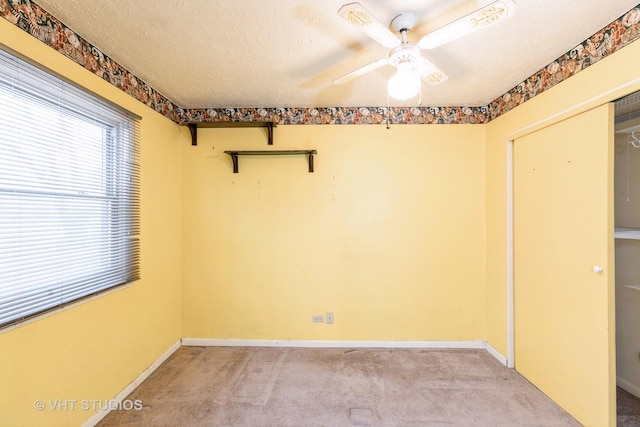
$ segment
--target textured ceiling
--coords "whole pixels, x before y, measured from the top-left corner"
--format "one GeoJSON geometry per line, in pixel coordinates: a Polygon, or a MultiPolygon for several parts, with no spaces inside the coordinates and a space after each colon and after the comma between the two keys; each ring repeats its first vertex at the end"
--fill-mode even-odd
{"type": "MultiPolygon", "coordinates": [[[[388,51],[337,15],[337,11],[347,0],[281,0],[270,2],[254,0],[91,0],[36,0],[38,4],[80,35],[179,106],[196,108],[215,107],[306,107],[387,105],[386,80],[393,74],[393,67],[386,66],[343,85],[333,85],[332,80],[354,69],[387,56],[388,51]]],[[[488,104],[638,4],[638,0],[518,0],[514,15],[508,20],[432,50],[421,52],[448,75],[450,79],[435,88],[423,83],[423,105],[434,106],[462,105],[479,106],[488,104]]],[[[488,0],[360,0],[362,4],[386,25],[400,12],[411,11],[416,15],[418,24],[408,36],[414,43],[423,35],[492,1],[488,0]]],[[[399,102],[391,100],[391,105],[417,106],[418,99],[399,102]]]]}

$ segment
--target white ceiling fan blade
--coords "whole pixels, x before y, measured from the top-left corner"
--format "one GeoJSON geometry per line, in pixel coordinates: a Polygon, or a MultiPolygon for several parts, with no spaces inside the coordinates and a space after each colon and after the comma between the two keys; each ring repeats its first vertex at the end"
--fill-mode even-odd
{"type": "Polygon", "coordinates": [[[442,83],[448,79],[448,76],[446,75],[439,69],[433,64],[424,57],[420,57],[417,61],[416,66],[416,70],[419,76],[427,83],[432,86],[434,86],[442,83]]]}
{"type": "Polygon", "coordinates": [[[354,2],[342,6],[337,13],[346,20],[357,27],[362,31],[382,45],[389,48],[393,48],[399,45],[400,41],[386,26],[381,23],[368,11],[364,7],[358,3],[354,2]]]}
{"type": "Polygon", "coordinates": [[[482,29],[502,21],[510,17],[513,13],[515,9],[515,2],[512,0],[497,0],[490,4],[477,10],[474,12],[424,36],[417,44],[421,49],[431,49],[469,34],[477,30],[482,29]]]}
{"type": "Polygon", "coordinates": [[[338,78],[332,81],[335,84],[340,84],[345,83],[354,79],[366,73],[374,70],[388,64],[389,60],[386,58],[384,58],[359,68],[338,78]]]}

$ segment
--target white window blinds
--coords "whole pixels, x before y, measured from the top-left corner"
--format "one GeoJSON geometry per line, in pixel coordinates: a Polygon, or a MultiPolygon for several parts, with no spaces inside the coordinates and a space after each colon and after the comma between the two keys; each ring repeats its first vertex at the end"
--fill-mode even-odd
{"type": "Polygon", "coordinates": [[[139,182],[137,118],[5,52],[0,51],[0,194],[0,328],[38,314],[139,278],[139,182]]]}

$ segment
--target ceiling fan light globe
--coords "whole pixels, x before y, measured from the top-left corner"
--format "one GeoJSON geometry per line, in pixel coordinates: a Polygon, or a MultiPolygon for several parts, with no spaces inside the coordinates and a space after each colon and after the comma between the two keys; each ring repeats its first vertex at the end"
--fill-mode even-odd
{"type": "Polygon", "coordinates": [[[413,69],[410,63],[404,63],[398,65],[397,73],[388,80],[388,92],[390,97],[400,100],[405,100],[414,97],[419,93],[421,86],[421,81],[419,76],[413,69]]]}

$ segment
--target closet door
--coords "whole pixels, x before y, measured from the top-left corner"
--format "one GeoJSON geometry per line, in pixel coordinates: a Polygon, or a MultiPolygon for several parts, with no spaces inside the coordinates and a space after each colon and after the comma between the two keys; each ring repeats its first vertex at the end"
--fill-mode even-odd
{"type": "Polygon", "coordinates": [[[615,426],[615,348],[613,231],[613,105],[604,105],[534,132],[514,141],[514,300],[515,368],[585,426],[615,426]]]}

